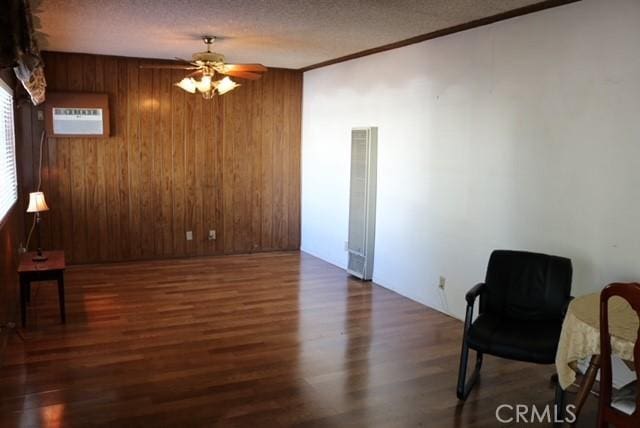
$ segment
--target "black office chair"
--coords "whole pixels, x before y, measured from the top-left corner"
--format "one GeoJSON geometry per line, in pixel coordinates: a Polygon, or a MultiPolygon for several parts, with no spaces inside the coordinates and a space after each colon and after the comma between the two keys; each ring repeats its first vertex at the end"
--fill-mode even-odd
{"type": "Polygon", "coordinates": [[[488,266],[485,283],[476,284],[466,295],[467,307],[457,389],[458,399],[465,400],[477,380],[482,363],[483,353],[509,359],[542,364],[554,364],[555,357],[563,320],[571,297],[572,265],[570,259],[542,254],[519,251],[495,250],[491,255],[488,266]],[[469,349],[475,350],[477,354],[475,369],[467,382],[466,377],[469,349]],[[480,296],[479,316],[472,322],[475,299],[480,296]]]}

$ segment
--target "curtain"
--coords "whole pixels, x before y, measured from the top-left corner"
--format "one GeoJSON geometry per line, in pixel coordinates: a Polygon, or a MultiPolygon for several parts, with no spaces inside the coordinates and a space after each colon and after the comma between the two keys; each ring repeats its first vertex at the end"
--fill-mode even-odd
{"type": "Polygon", "coordinates": [[[2,7],[6,12],[0,13],[0,68],[12,68],[31,98],[32,104],[37,105],[45,101],[46,81],[44,75],[43,63],[36,40],[34,31],[31,5],[29,0],[1,0],[6,4],[2,7]]]}

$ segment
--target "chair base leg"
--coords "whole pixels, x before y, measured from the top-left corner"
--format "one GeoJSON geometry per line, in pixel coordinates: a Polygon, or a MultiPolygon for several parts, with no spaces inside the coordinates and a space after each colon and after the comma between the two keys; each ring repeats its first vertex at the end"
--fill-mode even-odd
{"type": "Polygon", "coordinates": [[[459,371],[457,390],[457,395],[458,399],[463,401],[466,400],[470,392],[473,388],[478,379],[481,367],[482,366],[483,354],[476,351],[476,364],[473,372],[467,381],[466,376],[468,361],[469,347],[464,340],[461,356],[459,371]]]}

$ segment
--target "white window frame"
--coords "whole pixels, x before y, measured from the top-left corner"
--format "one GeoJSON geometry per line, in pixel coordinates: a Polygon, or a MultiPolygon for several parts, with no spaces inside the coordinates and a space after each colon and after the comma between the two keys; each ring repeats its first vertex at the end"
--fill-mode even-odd
{"type": "Polygon", "coordinates": [[[17,167],[16,162],[15,120],[13,91],[9,85],[0,77],[0,90],[7,92],[11,99],[10,118],[9,122],[11,127],[8,131],[4,128],[5,119],[3,115],[4,107],[0,104],[0,121],[2,121],[2,127],[0,132],[5,134],[0,136],[0,175],[6,175],[10,179],[8,188],[6,188],[6,184],[2,183],[2,189],[0,189],[0,228],[4,225],[5,221],[17,202],[18,198],[17,167]],[[3,165],[8,160],[3,157],[12,150],[11,166],[3,165]],[[9,198],[10,203],[1,205],[6,196],[5,192],[14,192],[9,198]],[[9,141],[5,141],[5,136],[9,136],[9,141]],[[6,144],[11,144],[10,150],[7,148],[6,144]]]}

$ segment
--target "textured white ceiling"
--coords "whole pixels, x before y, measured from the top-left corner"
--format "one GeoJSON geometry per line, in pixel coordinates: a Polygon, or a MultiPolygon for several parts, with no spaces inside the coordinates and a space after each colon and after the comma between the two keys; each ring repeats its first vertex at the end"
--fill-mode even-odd
{"type": "Polygon", "coordinates": [[[42,34],[41,48],[47,50],[155,58],[190,57],[192,52],[204,50],[199,38],[202,34],[210,34],[220,37],[213,49],[225,55],[228,62],[242,63],[257,62],[274,67],[299,68],[408,38],[539,2],[540,0],[287,0],[41,0],[36,8],[36,26],[42,34]]]}

